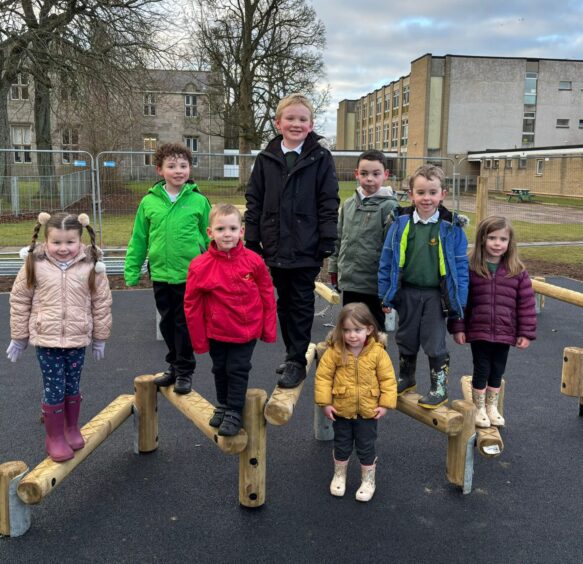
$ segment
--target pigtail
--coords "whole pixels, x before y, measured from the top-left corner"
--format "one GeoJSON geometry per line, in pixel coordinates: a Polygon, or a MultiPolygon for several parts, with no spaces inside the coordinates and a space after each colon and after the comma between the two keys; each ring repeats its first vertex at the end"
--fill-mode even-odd
{"type": "Polygon", "coordinates": [[[78,219],[82,226],[85,227],[90,237],[91,244],[89,253],[91,259],[94,264],[94,268],[92,269],[88,280],[89,288],[92,293],[95,291],[95,277],[96,273],[105,272],[105,265],[100,259],[99,252],[96,243],[96,235],[94,230],[90,224],[89,218],[87,214],[79,214],[78,219]]]}
{"type": "Polygon", "coordinates": [[[41,212],[38,216],[36,224],[34,228],[31,243],[28,249],[25,262],[26,276],[26,283],[28,288],[34,287],[36,281],[35,274],[35,268],[33,252],[36,247],[39,233],[42,226],[47,224],[51,216],[45,212],[41,212]]]}

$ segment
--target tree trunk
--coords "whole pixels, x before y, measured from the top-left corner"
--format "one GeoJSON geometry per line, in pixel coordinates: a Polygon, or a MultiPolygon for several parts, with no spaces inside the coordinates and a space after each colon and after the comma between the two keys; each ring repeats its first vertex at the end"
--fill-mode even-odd
{"type": "MultiPolygon", "coordinates": [[[[8,93],[11,85],[2,77],[0,80],[0,149],[8,149],[10,146],[10,139],[8,119],[8,93]]],[[[10,152],[0,151],[0,199],[9,196],[10,186],[9,176],[10,172],[10,152]]]]}

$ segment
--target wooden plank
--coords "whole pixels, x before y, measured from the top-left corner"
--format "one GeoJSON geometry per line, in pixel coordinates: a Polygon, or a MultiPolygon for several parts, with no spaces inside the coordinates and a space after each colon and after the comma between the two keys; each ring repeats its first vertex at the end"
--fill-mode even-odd
{"type": "Polygon", "coordinates": [[[561,391],[564,395],[583,398],[583,348],[575,347],[565,347],[563,354],[562,376],[561,383],[561,391]]]}
{"type": "Polygon", "coordinates": [[[418,401],[421,395],[415,392],[408,392],[398,397],[397,404],[397,409],[415,419],[449,436],[455,436],[461,432],[463,425],[463,415],[456,411],[444,405],[432,410],[424,408],[418,405],[418,401]]]}
{"type": "Polygon", "coordinates": [[[47,458],[22,479],[18,487],[18,495],[23,502],[29,504],[37,504],[47,495],[51,492],[116,429],[131,415],[134,398],[134,395],[120,395],[82,428],[81,432],[85,441],[85,447],[74,452],[74,458],[64,462],[55,462],[47,458]]]}
{"type": "Polygon", "coordinates": [[[10,461],[0,465],[0,535],[7,536],[11,536],[10,504],[9,497],[9,493],[11,481],[16,477],[22,474],[28,470],[28,465],[22,461],[10,461]]]}
{"type": "Polygon", "coordinates": [[[315,291],[318,295],[331,304],[335,305],[340,303],[340,297],[339,293],[334,290],[321,282],[315,282],[315,291]]]}
{"type": "Polygon", "coordinates": [[[225,437],[218,435],[218,429],[210,426],[208,423],[214,411],[214,406],[203,397],[193,390],[189,394],[182,395],[174,393],[172,386],[158,388],[159,391],[200,430],[209,438],[224,452],[230,454],[240,454],[246,447],[248,439],[247,433],[243,427],[237,435],[232,437],[225,437]]]}
{"type": "Polygon", "coordinates": [[[548,283],[534,279],[531,279],[532,286],[534,291],[543,295],[573,304],[583,308],[583,293],[578,292],[559,287],[548,283]]]}

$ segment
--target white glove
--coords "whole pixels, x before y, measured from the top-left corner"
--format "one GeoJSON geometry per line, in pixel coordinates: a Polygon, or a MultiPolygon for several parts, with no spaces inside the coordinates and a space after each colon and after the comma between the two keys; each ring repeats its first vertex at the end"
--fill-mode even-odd
{"type": "Polygon", "coordinates": [[[101,340],[93,340],[92,345],[92,353],[94,360],[98,361],[104,359],[105,341],[101,340]]]}
{"type": "Polygon", "coordinates": [[[19,358],[28,345],[28,338],[23,340],[11,340],[11,341],[6,351],[7,357],[11,362],[15,363],[19,358]]]}

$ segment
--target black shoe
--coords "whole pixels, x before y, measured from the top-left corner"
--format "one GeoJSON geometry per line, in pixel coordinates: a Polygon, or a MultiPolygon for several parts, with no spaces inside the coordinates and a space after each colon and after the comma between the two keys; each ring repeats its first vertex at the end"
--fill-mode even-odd
{"type": "Polygon", "coordinates": [[[282,362],[275,370],[275,373],[278,374],[283,374],[286,366],[286,362],[282,362]]]}
{"type": "Polygon", "coordinates": [[[416,369],[417,355],[400,355],[399,362],[399,372],[397,376],[397,394],[401,395],[406,392],[416,390],[416,379],[415,375],[416,369]]]}
{"type": "Polygon", "coordinates": [[[224,405],[218,404],[214,410],[213,415],[209,421],[209,426],[216,428],[220,427],[224,417],[227,407],[224,405]]]}
{"type": "Polygon", "coordinates": [[[189,374],[187,375],[180,375],[176,377],[174,388],[174,393],[183,395],[190,393],[191,389],[191,375],[189,374]]]}
{"type": "Polygon", "coordinates": [[[418,405],[427,409],[434,409],[446,403],[448,399],[447,378],[449,370],[449,355],[442,359],[429,357],[430,371],[430,391],[418,400],[418,405]]]}
{"type": "Polygon", "coordinates": [[[286,363],[284,371],[277,383],[279,387],[288,389],[297,387],[306,377],[306,367],[298,362],[288,361],[286,363]]]}
{"type": "Polygon", "coordinates": [[[171,365],[162,375],[157,377],[153,380],[155,384],[159,387],[164,387],[169,386],[175,383],[176,379],[174,368],[171,365]]]}
{"type": "Polygon", "coordinates": [[[242,422],[242,417],[240,412],[233,410],[227,409],[224,414],[223,419],[221,423],[219,428],[218,435],[223,436],[236,436],[241,428],[242,422]]]}

